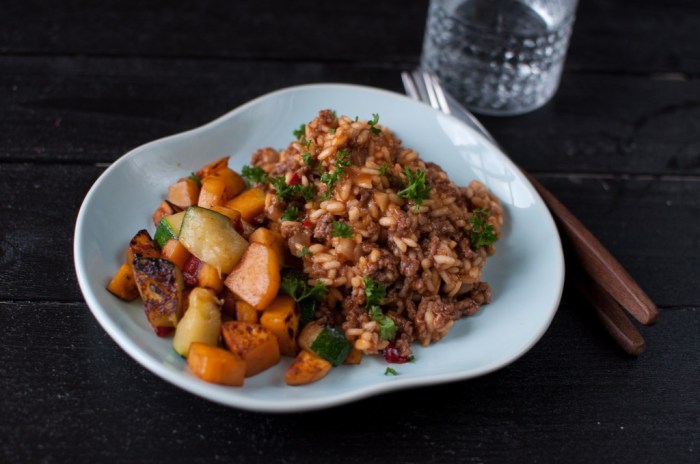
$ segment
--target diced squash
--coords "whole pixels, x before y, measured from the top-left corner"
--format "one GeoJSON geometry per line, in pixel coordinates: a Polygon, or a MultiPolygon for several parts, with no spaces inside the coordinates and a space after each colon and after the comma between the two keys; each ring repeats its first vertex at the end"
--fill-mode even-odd
{"type": "Polygon", "coordinates": [[[304,350],[298,353],[296,358],[288,368],[285,373],[285,382],[291,386],[297,386],[309,384],[318,381],[327,375],[333,365],[330,362],[308,351],[304,350]]]}
{"type": "Polygon", "coordinates": [[[106,289],[116,296],[126,301],[131,301],[137,298],[139,294],[133,275],[132,267],[127,264],[123,264],[114,275],[106,289]]]}
{"type": "Polygon", "coordinates": [[[229,218],[234,227],[239,234],[242,232],[241,218],[241,214],[237,210],[230,208],[226,206],[213,206],[211,209],[229,218]]]}
{"type": "Polygon", "coordinates": [[[163,217],[178,213],[183,209],[175,205],[166,200],[164,200],[159,206],[153,214],[152,217],[154,225],[157,226],[160,221],[163,217]]]}
{"type": "Polygon", "coordinates": [[[248,242],[236,232],[230,220],[225,216],[211,210],[199,207],[190,207],[186,211],[180,231],[179,240],[192,254],[201,260],[213,266],[222,274],[229,274],[241,258],[248,246],[248,242]]]}
{"type": "Polygon", "coordinates": [[[187,358],[187,364],[195,376],[205,381],[218,384],[230,386],[242,386],[244,382],[246,366],[246,362],[231,352],[224,349],[197,342],[193,342],[190,346],[187,358]]]}
{"type": "Polygon", "coordinates": [[[246,186],[245,180],[237,173],[228,167],[221,168],[204,179],[215,178],[219,178],[225,183],[225,192],[226,200],[229,200],[238,195],[245,190],[246,186]]]}
{"type": "Polygon", "coordinates": [[[264,309],[276,296],[280,286],[280,268],[275,251],[270,247],[253,241],[246,250],[241,259],[225,280],[225,285],[239,298],[260,310],[264,309]]]}
{"type": "Polygon", "coordinates": [[[257,310],[252,306],[245,302],[241,300],[237,300],[235,306],[235,314],[236,320],[244,322],[253,323],[259,323],[259,315],[257,310]]]}
{"type": "Polygon", "coordinates": [[[361,363],[363,355],[362,351],[358,350],[353,347],[347,357],[343,363],[343,364],[350,365],[356,365],[361,363]]]}
{"type": "Polygon", "coordinates": [[[169,187],[168,194],[168,201],[183,209],[193,205],[196,205],[199,197],[200,189],[200,185],[195,180],[188,178],[181,178],[174,184],[169,187]]]}
{"type": "Polygon", "coordinates": [[[173,342],[173,347],[177,353],[184,357],[188,357],[191,342],[199,342],[214,346],[217,345],[221,328],[221,302],[211,290],[200,287],[196,287],[190,292],[188,309],[177,325],[173,342]]]}
{"type": "Polygon", "coordinates": [[[196,172],[197,177],[201,179],[211,175],[216,172],[228,166],[229,156],[225,156],[214,161],[206,165],[196,172]]]}
{"type": "Polygon", "coordinates": [[[227,348],[246,361],[246,377],[250,377],[271,367],[277,364],[281,358],[277,339],[270,331],[258,324],[254,324],[238,321],[229,321],[222,324],[222,334],[227,348]]]}
{"type": "Polygon", "coordinates": [[[166,242],[171,239],[177,239],[185,213],[184,211],[162,218],[158,224],[154,235],[154,239],[161,249],[165,246],[166,242]]]}
{"type": "Polygon", "coordinates": [[[182,270],[185,266],[188,260],[193,255],[176,239],[171,239],[166,242],[161,251],[162,257],[174,263],[182,270]]]}
{"type": "Polygon", "coordinates": [[[227,202],[226,206],[235,209],[240,212],[243,219],[250,222],[257,216],[263,212],[265,204],[265,191],[255,187],[247,190],[227,202]]]}
{"type": "Polygon", "coordinates": [[[176,327],[182,315],[182,299],[184,283],[181,271],[174,263],[162,258],[150,258],[136,257],[133,261],[134,278],[140,295],[144,303],[147,319],[154,330],[158,333],[165,333],[162,329],[176,327]]]}
{"type": "Polygon", "coordinates": [[[263,244],[272,248],[277,255],[279,265],[282,267],[285,261],[284,240],[282,236],[279,232],[273,231],[267,228],[261,227],[255,230],[249,237],[249,241],[263,244]]]}
{"type": "Polygon", "coordinates": [[[260,319],[260,323],[277,337],[281,354],[288,356],[296,356],[298,351],[297,336],[299,325],[299,317],[296,308],[295,301],[289,295],[281,294],[276,297],[264,310],[260,319]]]}
{"type": "Polygon", "coordinates": [[[223,205],[226,201],[226,187],[225,183],[221,178],[213,176],[202,178],[200,194],[198,200],[197,205],[204,208],[211,208],[214,206],[218,206],[223,205]]]}
{"type": "Polygon", "coordinates": [[[217,294],[221,292],[224,287],[221,275],[214,266],[207,263],[202,263],[197,273],[197,278],[198,286],[211,289],[217,294]]]}
{"type": "Polygon", "coordinates": [[[344,362],[352,349],[352,345],[342,333],[330,327],[326,327],[321,325],[316,322],[311,322],[304,327],[298,338],[298,343],[301,349],[310,351],[327,360],[336,366],[344,362]]]}
{"type": "Polygon", "coordinates": [[[147,230],[142,229],[132,238],[127,249],[127,255],[126,260],[127,264],[131,264],[136,257],[155,258],[160,257],[161,254],[156,243],[151,237],[147,230]]]}

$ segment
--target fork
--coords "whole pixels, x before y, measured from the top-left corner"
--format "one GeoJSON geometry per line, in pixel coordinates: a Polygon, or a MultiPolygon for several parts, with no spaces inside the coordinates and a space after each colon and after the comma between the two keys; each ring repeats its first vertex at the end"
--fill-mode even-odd
{"type": "MultiPolygon", "coordinates": [[[[652,301],[616,259],[572,213],[550,192],[529,174],[519,168],[538,192],[558,221],[559,225],[579,259],[578,265],[573,273],[577,285],[594,307],[599,318],[608,332],[625,351],[632,355],[638,355],[644,350],[645,342],[639,331],[624,314],[623,308],[643,324],[648,325],[652,324],[658,319],[658,310],[652,301]]],[[[435,75],[418,70],[403,72],[401,76],[407,95],[414,99],[428,104],[435,109],[447,114],[451,114],[469,125],[500,149],[499,145],[478,119],[446,92],[435,75]]]]}

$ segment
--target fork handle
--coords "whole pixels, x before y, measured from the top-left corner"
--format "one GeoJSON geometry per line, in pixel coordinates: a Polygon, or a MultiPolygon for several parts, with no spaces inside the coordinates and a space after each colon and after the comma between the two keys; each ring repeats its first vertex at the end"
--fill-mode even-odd
{"type": "Polygon", "coordinates": [[[642,324],[649,325],[653,324],[658,318],[659,313],[657,307],[623,267],[580,221],[548,190],[529,174],[525,174],[558,220],[559,224],[564,230],[583,267],[595,282],[600,286],[642,324]]]}

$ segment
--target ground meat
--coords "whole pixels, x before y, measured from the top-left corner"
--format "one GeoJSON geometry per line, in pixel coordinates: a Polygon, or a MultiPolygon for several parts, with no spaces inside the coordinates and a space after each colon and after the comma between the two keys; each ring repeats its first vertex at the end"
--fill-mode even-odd
{"type": "Polygon", "coordinates": [[[322,215],[314,226],[313,231],[313,237],[316,239],[326,243],[330,243],[332,238],[332,230],[333,216],[329,214],[322,215]]]}
{"type": "Polygon", "coordinates": [[[251,164],[262,167],[278,162],[280,158],[280,155],[278,151],[269,147],[259,149],[252,154],[251,159],[251,164]]]}
{"type": "Polygon", "coordinates": [[[417,337],[422,346],[426,346],[430,343],[441,339],[449,330],[454,322],[459,318],[461,314],[454,304],[445,302],[440,297],[434,296],[422,298],[416,312],[415,325],[417,332],[417,337]]]}

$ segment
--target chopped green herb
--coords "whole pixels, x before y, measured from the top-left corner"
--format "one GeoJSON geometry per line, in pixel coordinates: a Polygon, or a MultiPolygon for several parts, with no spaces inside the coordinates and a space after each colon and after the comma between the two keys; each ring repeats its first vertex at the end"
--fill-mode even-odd
{"type": "Polygon", "coordinates": [[[378,306],[371,306],[368,310],[370,316],[373,320],[378,322],[380,331],[379,332],[381,340],[392,340],[395,336],[398,329],[393,319],[383,314],[381,308],[378,306]]]}
{"type": "Polygon", "coordinates": [[[304,273],[297,271],[290,270],[284,273],[282,280],[280,284],[280,288],[292,297],[297,302],[311,298],[318,300],[320,300],[324,298],[327,291],[326,285],[317,280],[313,286],[310,286],[307,282],[307,277],[304,273]]]}
{"type": "Polygon", "coordinates": [[[381,129],[380,129],[375,125],[379,122],[379,117],[378,113],[372,113],[373,119],[367,122],[370,126],[370,130],[373,134],[377,135],[381,133],[381,129]]]}
{"type": "Polygon", "coordinates": [[[474,248],[478,248],[484,246],[490,246],[494,244],[497,239],[494,226],[490,224],[486,220],[488,217],[489,213],[486,209],[480,208],[473,211],[470,220],[472,227],[470,234],[471,243],[474,248]]]}
{"type": "Polygon", "coordinates": [[[328,172],[321,174],[321,181],[325,183],[328,187],[329,192],[333,189],[340,178],[345,172],[345,168],[351,164],[350,158],[351,154],[348,150],[342,149],[339,149],[336,155],[335,164],[335,169],[333,173],[328,172]]]}
{"type": "Polygon", "coordinates": [[[301,155],[303,162],[307,165],[311,165],[313,162],[314,161],[312,155],[309,151],[306,151],[301,154],[301,155]]]}
{"type": "Polygon", "coordinates": [[[299,217],[300,217],[300,213],[299,209],[294,206],[289,206],[282,215],[281,218],[282,221],[298,221],[299,217]]]}
{"type": "Polygon", "coordinates": [[[337,152],[335,164],[337,169],[339,168],[344,170],[344,168],[350,166],[350,159],[351,153],[347,150],[341,149],[337,152]]]}
{"type": "Polygon", "coordinates": [[[193,171],[188,178],[189,179],[195,182],[196,184],[201,186],[201,180],[193,171]]]}
{"type": "Polygon", "coordinates": [[[301,184],[290,185],[286,183],[284,175],[268,179],[277,192],[277,198],[282,201],[284,201],[296,196],[300,196],[307,202],[314,198],[315,194],[315,188],[312,184],[305,186],[301,184]]]}
{"type": "Polygon", "coordinates": [[[367,307],[381,304],[386,296],[386,289],[381,285],[377,283],[369,277],[365,277],[364,281],[366,304],[367,307]]]}
{"type": "Polygon", "coordinates": [[[397,376],[398,374],[398,372],[394,369],[390,367],[387,367],[384,373],[385,377],[387,375],[397,376]]]}
{"type": "Polygon", "coordinates": [[[404,171],[408,179],[408,184],[404,189],[398,192],[399,196],[406,199],[411,200],[417,205],[421,205],[423,201],[429,198],[430,194],[430,188],[427,183],[424,171],[419,169],[414,172],[409,167],[405,166],[404,171]]]}
{"type": "Polygon", "coordinates": [[[242,168],[241,173],[248,185],[265,182],[267,179],[267,174],[261,167],[257,166],[251,166],[247,165],[242,168]]]}
{"type": "Polygon", "coordinates": [[[336,131],[336,129],[334,128],[329,128],[328,133],[332,135],[334,135],[336,131]]]}
{"type": "Polygon", "coordinates": [[[305,137],[305,124],[301,124],[299,128],[293,131],[293,135],[298,139],[301,139],[304,135],[305,137]]]}
{"type": "Polygon", "coordinates": [[[408,361],[413,363],[414,362],[416,361],[415,356],[412,354],[408,356],[408,361]]]}
{"type": "Polygon", "coordinates": [[[300,258],[302,258],[304,257],[312,254],[308,247],[304,246],[299,251],[296,256],[300,258]]]}
{"type": "Polygon", "coordinates": [[[310,140],[305,140],[300,142],[303,147],[307,148],[311,145],[312,141],[310,140]]]}
{"type": "Polygon", "coordinates": [[[332,234],[334,237],[349,238],[353,237],[353,232],[352,228],[349,224],[336,221],[332,221],[332,234]]]}
{"type": "Polygon", "coordinates": [[[385,176],[390,168],[390,167],[389,163],[385,163],[379,168],[379,172],[381,176],[385,176]]]}

